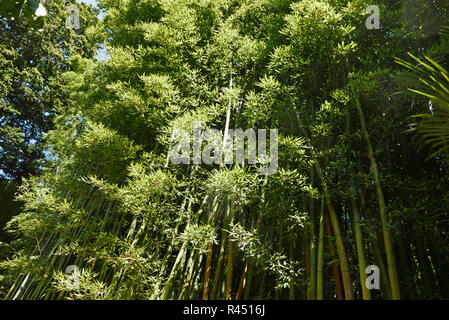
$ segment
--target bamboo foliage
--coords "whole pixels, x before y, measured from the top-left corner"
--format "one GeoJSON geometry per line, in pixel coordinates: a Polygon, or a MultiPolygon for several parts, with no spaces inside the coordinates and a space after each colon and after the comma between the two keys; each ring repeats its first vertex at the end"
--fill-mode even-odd
{"type": "Polygon", "coordinates": [[[438,152],[438,157],[431,156],[412,139],[407,139],[405,128],[421,101],[404,89],[418,84],[403,81],[402,66],[413,67],[401,59],[402,67],[391,59],[392,54],[404,58],[408,49],[416,51],[431,43],[430,53],[442,53],[447,46],[446,40],[412,38],[391,22],[402,13],[388,1],[380,1],[392,16],[379,31],[360,27],[366,19],[362,2],[317,0],[289,1],[146,1],[115,3],[105,1],[105,19],[96,31],[105,34],[108,57],[105,61],[73,57],[60,85],[61,93],[70,98],[70,104],[61,108],[46,139],[50,155],[40,174],[25,180],[17,198],[23,202],[22,212],[7,224],[15,236],[7,259],[1,261],[0,293],[7,299],[176,299],[231,300],[272,299],[349,300],[360,299],[441,298],[449,293],[446,277],[437,274],[437,269],[449,273],[446,213],[449,185],[447,181],[445,104],[449,95],[449,76],[437,59],[416,59],[425,89],[413,89],[442,108],[422,118],[416,128],[438,152]],[[234,140],[227,145],[227,134],[236,129],[278,129],[278,168],[272,175],[260,176],[261,163],[250,163],[249,151],[244,152],[244,163],[224,163],[204,138],[204,130],[217,127],[225,136],[218,144],[235,152],[239,146],[234,140]],[[380,291],[366,287],[366,266],[375,264],[380,268],[380,291]],[[179,145],[175,133],[188,133],[189,150],[181,149],[182,163],[175,163],[172,151],[179,145]],[[73,288],[68,281],[75,276],[64,272],[70,266],[79,268],[79,287],[73,288]],[[219,159],[210,164],[196,161],[208,152],[219,159]],[[194,139],[202,139],[200,151],[194,139]]]}

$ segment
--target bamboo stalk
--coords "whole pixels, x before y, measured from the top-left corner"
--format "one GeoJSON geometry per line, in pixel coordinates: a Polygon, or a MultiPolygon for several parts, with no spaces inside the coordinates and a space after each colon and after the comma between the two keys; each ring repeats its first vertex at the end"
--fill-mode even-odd
{"type": "Polygon", "coordinates": [[[310,246],[310,237],[308,229],[307,229],[305,233],[305,260],[306,275],[307,281],[307,300],[311,300],[311,276],[310,268],[311,270],[310,259],[310,251],[311,253],[310,246]]]}
{"type": "Polygon", "coordinates": [[[371,295],[370,291],[366,286],[366,281],[367,277],[366,270],[366,261],[363,242],[362,233],[360,225],[360,219],[358,211],[355,202],[355,200],[352,196],[351,200],[351,204],[353,213],[353,224],[356,243],[359,268],[363,298],[365,300],[371,300],[371,295]]]}
{"type": "Polygon", "coordinates": [[[216,296],[220,278],[221,274],[222,266],[224,258],[226,244],[227,242],[227,236],[226,234],[222,234],[220,250],[215,273],[214,278],[213,284],[210,296],[211,301],[212,300],[216,299],[216,296]]]}
{"type": "MultiPolygon", "coordinates": [[[[211,241],[208,245],[208,251],[206,261],[206,265],[204,277],[203,294],[203,300],[207,300],[209,292],[209,284],[211,263],[212,259],[213,244],[211,241]]],[[[232,104],[232,101],[230,97],[228,104],[225,126],[223,141],[223,145],[222,150],[226,149],[227,140],[229,129],[232,104]]],[[[232,66],[232,62],[230,65],[230,82],[229,87],[231,91],[233,87],[232,66]]],[[[215,220],[216,208],[215,210],[215,206],[211,216],[211,222],[213,226],[215,220]]],[[[218,206],[218,195],[215,195],[213,203],[218,206]]],[[[223,168],[223,163],[220,163],[220,168],[223,168]]]]}
{"type": "Polygon", "coordinates": [[[377,243],[377,239],[372,237],[371,239],[372,251],[376,260],[376,262],[380,270],[381,282],[381,287],[382,291],[384,294],[385,299],[390,300],[392,296],[391,292],[391,288],[388,276],[388,272],[386,267],[385,266],[384,259],[380,251],[379,247],[377,243]]]}
{"type": "MultiPolygon", "coordinates": [[[[228,247],[227,268],[226,289],[226,295],[225,299],[227,300],[231,300],[232,288],[232,282],[234,257],[233,242],[230,238],[228,241],[228,247]]],[[[228,204],[229,208],[229,225],[231,225],[233,221],[234,213],[234,204],[233,200],[229,200],[231,204],[228,204]]]]}
{"type": "Polygon", "coordinates": [[[248,263],[246,260],[243,271],[239,285],[238,290],[236,294],[235,300],[240,300],[241,296],[242,298],[243,289],[245,288],[246,282],[247,273],[248,267],[248,263]]]}
{"type": "Polygon", "coordinates": [[[194,277],[195,266],[196,268],[199,255],[197,250],[192,250],[188,263],[187,267],[188,271],[186,279],[184,279],[184,283],[181,291],[179,295],[179,299],[188,299],[189,297],[190,292],[191,282],[194,277]]]}
{"type": "Polygon", "coordinates": [[[324,238],[324,213],[325,201],[323,197],[321,199],[320,217],[319,228],[318,256],[317,261],[317,300],[323,300],[323,266],[324,238]]]}
{"type": "Polygon", "coordinates": [[[342,272],[343,284],[345,295],[346,300],[353,300],[353,296],[351,279],[349,271],[349,267],[348,262],[345,251],[342,237],[336,213],[332,204],[330,198],[326,183],[320,167],[315,163],[315,168],[321,181],[325,198],[327,203],[327,207],[329,211],[330,221],[332,226],[337,247],[337,251],[339,258],[342,272]]]}
{"type": "MultiPolygon", "coordinates": [[[[317,286],[316,279],[317,266],[316,255],[316,248],[315,243],[316,245],[315,222],[314,200],[315,199],[311,198],[310,203],[310,224],[309,222],[310,230],[310,286],[310,299],[316,299],[316,284],[317,286]]],[[[313,168],[311,171],[311,183],[313,186],[314,180],[313,168]]]]}
{"type": "MultiPolygon", "coordinates": [[[[213,243],[209,241],[207,252],[206,264],[205,269],[204,278],[203,293],[203,297],[202,295],[203,300],[208,300],[209,290],[209,283],[211,267],[212,259],[213,243]]],[[[215,218],[218,207],[218,196],[215,196],[213,202],[213,209],[211,215],[211,222],[213,226],[214,224],[215,218]]]]}
{"type": "MultiPolygon", "coordinates": [[[[247,283],[245,288],[244,299],[244,300],[248,300],[249,298],[252,286],[254,273],[255,265],[255,258],[251,257],[249,261],[249,267],[247,275],[247,283]]],[[[262,187],[261,202],[265,204],[265,188],[268,182],[268,176],[265,176],[264,181],[262,187]]],[[[258,232],[261,224],[262,218],[262,209],[258,212],[256,224],[255,229],[254,227],[255,232],[258,232]]]]}
{"type": "Polygon", "coordinates": [[[385,203],[383,193],[380,182],[380,176],[375,158],[373,149],[366,126],[365,116],[364,115],[359,101],[358,94],[353,93],[354,99],[361,123],[361,129],[366,141],[368,149],[368,153],[372,171],[374,175],[375,184],[381,222],[383,235],[387,258],[388,272],[390,281],[392,296],[392,300],[400,300],[400,291],[398,278],[392,240],[391,237],[388,220],[385,209],[385,203]]]}
{"type": "MultiPolygon", "coordinates": [[[[294,283],[292,280],[289,285],[289,300],[294,300],[295,298],[295,290],[294,283]]],[[[290,259],[294,260],[294,242],[292,241],[290,241],[289,246],[289,255],[290,259]]]]}
{"type": "MultiPolygon", "coordinates": [[[[337,300],[343,300],[344,298],[342,282],[340,274],[338,270],[338,266],[336,261],[332,263],[334,278],[336,282],[336,292],[337,300]]],[[[327,206],[325,203],[325,213],[324,211],[325,222],[326,232],[329,238],[329,250],[331,255],[331,259],[335,261],[335,250],[333,244],[331,240],[332,236],[332,232],[330,222],[329,214],[328,213],[327,206]]]]}

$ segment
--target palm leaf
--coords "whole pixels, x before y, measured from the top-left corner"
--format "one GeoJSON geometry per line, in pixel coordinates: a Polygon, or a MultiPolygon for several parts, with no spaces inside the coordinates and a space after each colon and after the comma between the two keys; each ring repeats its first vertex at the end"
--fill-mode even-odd
{"type": "MultiPolygon", "coordinates": [[[[410,54],[409,54],[415,61],[415,63],[408,62],[397,58],[396,62],[417,74],[422,85],[423,89],[413,89],[409,88],[410,91],[429,98],[433,104],[437,107],[434,113],[431,110],[430,114],[414,116],[420,119],[414,128],[421,134],[422,140],[425,144],[429,145],[436,151],[432,153],[431,157],[446,152],[449,148],[449,72],[442,67],[436,62],[429,57],[425,57],[426,62],[410,54]]],[[[441,32],[442,37],[449,39],[449,28],[444,28],[441,32]]]]}
{"type": "Polygon", "coordinates": [[[441,39],[442,38],[448,40],[449,40],[449,26],[445,27],[444,26],[440,32],[441,39]]]}

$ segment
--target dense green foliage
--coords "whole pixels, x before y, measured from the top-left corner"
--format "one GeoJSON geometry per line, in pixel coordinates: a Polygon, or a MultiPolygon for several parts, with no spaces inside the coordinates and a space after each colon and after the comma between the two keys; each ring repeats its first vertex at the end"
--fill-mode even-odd
{"type": "Polygon", "coordinates": [[[53,116],[67,103],[67,99],[61,94],[59,80],[61,73],[70,70],[68,59],[75,54],[89,58],[93,58],[99,38],[93,32],[92,28],[96,23],[97,19],[94,12],[82,6],[81,17],[84,27],[76,31],[65,28],[66,14],[66,5],[74,2],[64,1],[45,1],[48,13],[40,31],[29,27],[28,21],[19,17],[14,20],[8,20],[0,16],[0,70],[1,74],[0,83],[1,96],[0,105],[1,114],[0,121],[0,169],[3,175],[15,179],[36,173],[38,168],[37,160],[42,158],[42,135],[51,128],[53,116]]]}
{"type": "MultiPolygon", "coordinates": [[[[71,57],[52,97],[66,97],[45,142],[51,156],[42,173],[25,180],[18,198],[25,206],[7,225],[17,236],[11,244],[10,256],[0,264],[4,294],[9,299],[335,299],[436,299],[449,297],[449,228],[447,214],[449,185],[447,159],[443,151],[430,157],[434,151],[418,141],[427,132],[407,130],[416,122],[415,114],[429,113],[429,98],[407,90],[414,87],[420,92],[417,76],[395,62],[395,57],[412,62],[407,53],[417,56],[427,55],[437,62],[444,79],[449,65],[449,41],[437,33],[449,20],[449,1],[378,1],[381,12],[381,29],[368,30],[365,26],[367,2],[360,0],[139,0],[101,0],[105,15],[96,32],[107,35],[108,60],[99,61],[79,55],[71,57]],[[183,128],[191,132],[197,121],[205,128],[226,129],[226,113],[230,112],[230,128],[279,129],[279,170],[272,176],[259,176],[258,166],[176,165],[168,160],[172,131],[183,128]],[[380,268],[381,289],[368,291],[364,288],[365,266],[376,265],[380,268]],[[74,264],[81,270],[79,287],[68,286],[66,267],[74,264]]],[[[447,97],[447,87],[443,84],[441,93],[447,97]]]]}
{"type": "MultiPolygon", "coordinates": [[[[28,3],[23,1],[23,14],[16,13],[14,18],[9,15],[6,8],[16,5],[16,1],[1,1],[0,8],[0,241],[5,242],[10,239],[3,229],[10,218],[20,212],[20,203],[12,201],[22,178],[38,173],[42,167],[41,161],[44,157],[43,141],[45,133],[52,128],[54,115],[61,112],[67,103],[67,96],[62,95],[59,89],[62,73],[69,70],[68,58],[76,54],[91,59],[94,55],[100,38],[92,32],[92,28],[98,21],[95,12],[86,6],[81,7],[80,17],[85,26],[77,31],[65,28],[66,15],[66,6],[74,1],[50,0],[45,3],[48,14],[40,19],[29,18],[25,13],[28,3]]],[[[7,246],[3,245],[0,249],[0,258],[4,257],[7,246]]]]}

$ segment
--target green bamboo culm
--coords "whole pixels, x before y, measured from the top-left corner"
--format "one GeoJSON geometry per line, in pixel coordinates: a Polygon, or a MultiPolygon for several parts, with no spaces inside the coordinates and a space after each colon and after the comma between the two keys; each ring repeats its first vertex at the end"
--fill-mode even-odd
{"type": "Polygon", "coordinates": [[[319,235],[318,242],[317,265],[317,300],[323,300],[323,274],[324,252],[324,215],[325,199],[321,196],[320,216],[319,223],[319,235]]]}
{"type": "Polygon", "coordinates": [[[387,258],[388,272],[393,300],[400,300],[400,291],[395,258],[391,236],[389,229],[390,227],[388,222],[388,218],[386,214],[384,198],[380,182],[380,176],[375,158],[373,149],[367,129],[364,115],[360,104],[358,92],[354,89],[352,92],[352,97],[359,115],[362,133],[366,141],[367,145],[369,158],[376,186],[376,191],[382,228],[382,231],[387,258]]]}
{"type": "MultiPolygon", "coordinates": [[[[351,203],[353,222],[354,234],[356,242],[357,254],[358,261],[359,267],[359,272],[362,290],[364,300],[371,300],[371,294],[369,289],[367,288],[366,283],[367,276],[366,271],[366,260],[364,247],[362,233],[360,223],[360,218],[358,210],[356,206],[355,199],[351,198],[351,203]]],[[[351,192],[354,192],[353,188],[351,188],[351,192]]]]}
{"type": "Polygon", "coordinates": [[[337,248],[337,252],[339,257],[342,274],[344,291],[346,300],[353,300],[353,294],[351,277],[349,271],[349,266],[343,242],[343,240],[336,213],[331,201],[325,180],[321,169],[317,162],[315,164],[315,169],[320,179],[329,212],[330,219],[331,223],[334,233],[335,240],[337,248]]]}
{"type": "MultiPolygon", "coordinates": [[[[315,219],[314,201],[313,197],[310,201],[310,221],[309,225],[310,235],[310,289],[310,297],[312,300],[316,299],[317,283],[317,257],[316,259],[317,253],[316,242],[315,219]]],[[[314,173],[312,168],[310,175],[311,177],[311,183],[313,186],[314,180],[314,173]]]]}

